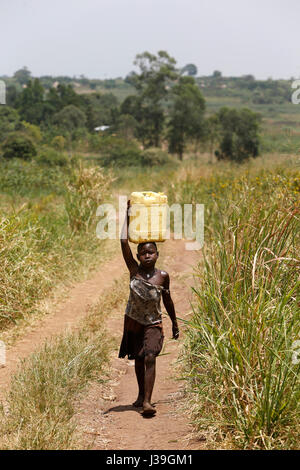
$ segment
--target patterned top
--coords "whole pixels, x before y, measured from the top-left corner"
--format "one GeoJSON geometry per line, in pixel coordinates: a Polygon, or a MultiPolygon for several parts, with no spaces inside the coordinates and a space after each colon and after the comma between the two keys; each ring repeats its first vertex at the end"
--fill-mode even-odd
{"type": "Polygon", "coordinates": [[[162,317],[160,305],[162,290],[169,291],[162,286],[152,284],[143,279],[133,276],[130,281],[130,293],[128,302],[126,308],[125,314],[143,325],[150,325],[162,322],[162,317]]]}

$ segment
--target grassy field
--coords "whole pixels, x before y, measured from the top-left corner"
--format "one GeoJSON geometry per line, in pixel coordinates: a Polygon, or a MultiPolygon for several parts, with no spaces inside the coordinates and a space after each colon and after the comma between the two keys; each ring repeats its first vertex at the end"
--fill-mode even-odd
{"type": "Polygon", "coordinates": [[[183,378],[187,381],[189,408],[193,410],[194,423],[201,433],[208,437],[208,447],[254,449],[297,448],[299,431],[299,377],[300,365],[292,361],[294,344],[299,338],[300,331],[299,312],[299,279],[300,213],[299,209],[300,175],[298,158],[270,157],[262,165],[260,161],[247,167],[219,166],[209,169],[201,166],[186,171],[172,187],[171,200],[178,202],[192,201],[206,203],[205,243],[203,262],[198,268],[198,281],[194,287],[194,315],[188,326],[189,333],[182,359],[184,363],[183,378]]]}
{"type": "MultiPolygon", "coordinates": [[[[299,204],[300,182],[299,159],[297,155],[276,153],[263,155],[242,165],[212,161],[209,155],[190,155],[180,165],[146,169],[134,167],[106,172],[91,161],[50,168],[36,162],[1,162],[0,182],[1,194],[1,267],[0,326],[3,331],[39,315],[38,304],[54,287],[71,279],[78,279],[112,253],[109,246],[95,237],[95,218],[91,217],[99,203],[109,201],[112,194],[149,189],[167,192],[170,203],[205,203],[205,241],[203,262],[197,268],[198,276],[194,286],[194,314],[187,326],[188,333],[182,358],[182,375],[186,383],[187,402],[196,430],[206,436],[208,448],[292,449],[297,447],[299,415],[299,365],[293,362],[293,344],[299,337],[299,204]]],[[[115,304],[104,299],[82,327],[82,332],[62,336],[25,361],[21,370],[14,379],[8,400],[9,413],[3,409],[1,448],[73,448],[78,445],[72,422],[73,402],[77,395],[94,376],[101,380],[109,348],[99,327],[104,314],[115,304]]],[[[115,302],[124,301],[117,286],[115,302]]]]}
{"type": "Polygon", "coordinates": [[[39,303],[56,285],[81,278],[111,254],[109,243],[97,239],[95,235],[96,220],[91,215],[102,200],[109,198],[112,176],[108,173],[96,167],[83,168],[79,163],[64,168],[39,165],[36,161],[24,162],[19,159],[7,162],[0,162],[0,205],[1,209],[0,226],[0,276],[1,280],[0,291],[0,331],[19,324],[23,320],[30,321],[30,318],[39,313],[39,303]]]}

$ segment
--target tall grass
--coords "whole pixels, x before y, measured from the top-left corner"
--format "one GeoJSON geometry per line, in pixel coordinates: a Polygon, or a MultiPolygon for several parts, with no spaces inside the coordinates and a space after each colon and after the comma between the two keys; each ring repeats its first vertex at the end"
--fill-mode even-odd
{"type": "Polygon", "coordinates": [[[55,168],[56,176],[52,173],[53,169],[40,168],[34,161],[25,163],[7,162],[1,163],[3,172],[0,178],[0,192],[5,195],[4,209],[0,217],[0,330],[11,326],[23,319],[37,312],[39,302],[53,287],[61,282],[75,278],[86,269],[92,269],[99,260],[107,255],[107,241],[99,241],[96,236],[96,205],[108,198],[113,177],[98,168],[73,167],[68,170],[55,168]],[[10,204],[8,199],[15,184],[15,194],[19,196],[17,204],[10,204]],[[19,170],[24,167],[24,178],[18,187],[19,170]]]}
{"type": "MultiPolygon", "coordinates": [[[[219,174],[207,180],[195,181],[189,187],[189,198],[202,202],[200,195],[207,198],[206,229],[206,245],[204,251],[203,265],[199,267],[199,278],[194,288],[195,298],[194,314],[189,324],[185,355],[185,375],[193,395],[191,405],[197,427],[211,436],[210,445],[221,447],[260,448],[267,449],[296,447],[299,416],[299,377],[300,365],[292,360],[295,341],[299,339],[300,328],[299,315],[299,188],[299,173],[282,169],[235,177],[234,170],[228,178],[219,174]]],[[[176,189],[176,194],[187,195],[188,188],[183,181],[176,189]]]]}
{"type": "Polygon", "coordinates": [[[71,419],[74,413],[74,397],[87,385],[88,381],[95,377],[102,369],[107,360],[107,343],[104,333],[102,332],[93,338],[83,333],[64,334],[51,342],[46,343],[42,350],[32,355],[29,360],[23,361],[20,370],[13,379],[8,401],[8,409],[6,414],[2,412],[0,428],[1,432],[0,444],[2,449],[29,449],[33,450],[42,449],[54,450],[70,448],[74,446],[74,439],[75,425],[71,419]]]}

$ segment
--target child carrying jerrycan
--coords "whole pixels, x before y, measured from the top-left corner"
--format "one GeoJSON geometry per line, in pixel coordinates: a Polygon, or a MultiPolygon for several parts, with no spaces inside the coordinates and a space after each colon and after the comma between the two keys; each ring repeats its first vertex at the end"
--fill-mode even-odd
{"type": "Polygon", "coordinates": [[[173,339],[179,338],[179,331],[174,306],[170,292],[170,279],[168,273],[155,267],[159,254],[156,242],[165,240],[167,227],[167,196],[162,193],[156,193],[148,191],[140,193],[136,192],[132,193],[128,203],[126,216],[121,235],[121,243],[122,253],[130,274],[130,293],[124,317],[124,330],[118,357],[123,358],[127,355],[129,359],[135,360],[135,370],[138,386],[138,396],[132,406],[141,407],[143,416],[150,417],[155,416],[156,410],[151,402],[151,398],[155,380],[155,373],[156,359],[162,348],[164,336],[160,303],[162,296],[163,303],[172,322],[173,339]],[[137,244],[137,262],[133,256],[128,239],[128,230],[130,241],[137,244]]]}

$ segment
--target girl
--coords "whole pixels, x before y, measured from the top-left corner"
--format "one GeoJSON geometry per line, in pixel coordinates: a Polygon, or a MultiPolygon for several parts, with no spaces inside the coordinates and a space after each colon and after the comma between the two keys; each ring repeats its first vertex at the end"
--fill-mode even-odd
{"type": "Polygon", "coordinates": [[[164,339],[160,306],[160,300],[162,295],[164,305],[172,322],[173,339],[178,339],[179,331],[174,306],[169,289],[170,280],[167,272],[156,269],[155,265],[159,255],[155,242],[139,243],[137,251],[137,257],[140,263],[139,265],[133,256],[128,241],[129,209],[131,201],[128,201],[127,212],[121,235],[121,246],[124,259],[130,274],[130,294],[126,309],[124,321],[124,331],[119,353],[119,358],[127,357],[135,360],[135,371],[138,384],[138,399],[132,404],[136,407],[143,407],[143,416],[152,416],[157,412],[151,404],[151,399],[155,378],[156,357],[161,351],[164,339]]]}

